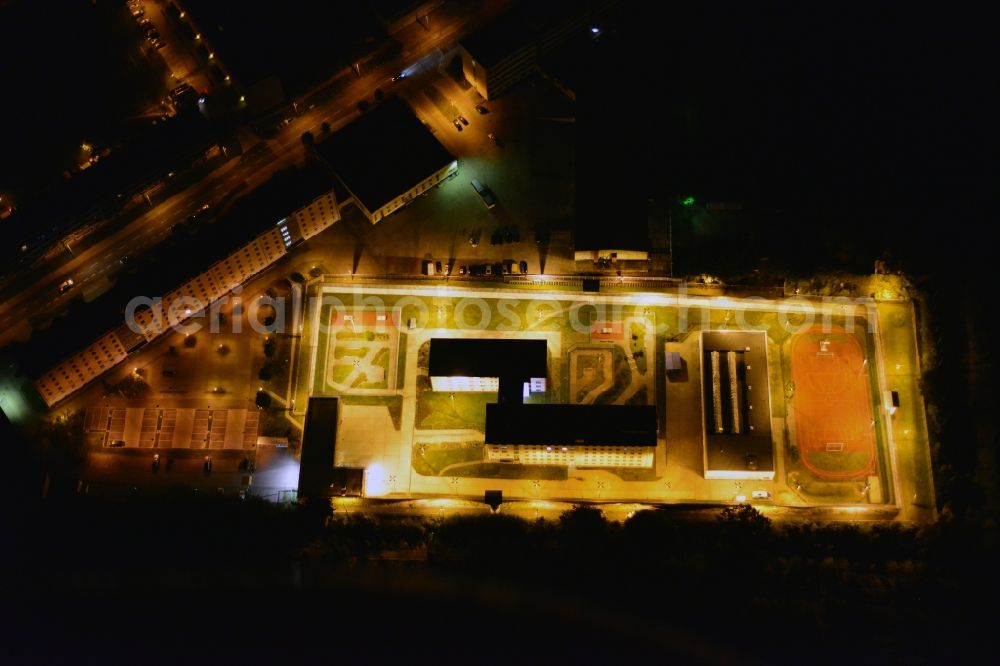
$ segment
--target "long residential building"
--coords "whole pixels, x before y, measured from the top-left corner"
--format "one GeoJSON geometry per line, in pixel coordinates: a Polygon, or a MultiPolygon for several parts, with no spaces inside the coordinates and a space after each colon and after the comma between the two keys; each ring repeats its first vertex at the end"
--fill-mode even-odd
{"type": "Polygon", "coordinates": [[[340,210],[332,189],[316,194],[316,189],[323,189],[322,183],[317,183],[307,204],[298,207],[286,217],[277,220],[267,229],[158,300],[135,312],[133,321],[124,323],[43,374],[33,384],[48,406],[54,405],[124,361],[130,353],[168,330],[171,326],[199,313],[212,303],[272,264],[287,253],[290,247],[317,234],[340,219],[340,210]]]}

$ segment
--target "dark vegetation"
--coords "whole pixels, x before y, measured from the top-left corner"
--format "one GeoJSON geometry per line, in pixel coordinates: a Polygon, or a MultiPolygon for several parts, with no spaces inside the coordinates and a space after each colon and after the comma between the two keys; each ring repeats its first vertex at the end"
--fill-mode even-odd
{"type": "MultiPolygon", "coordinates": [[[[971,590],[984,601],[996,592],[995,543],[951,520],[920,530],[893,525],[774,525],[747,505],[696,516],[664,510],[640,512],[623,524],[608,523],[597,509],[581,507],[563,514],[557,521],[532,521],[485,513],[444,519],[330,514],[328,504],[311,502],[295,507],[179,493],[174,496],[111,502],[90,498],[51,502],[21,516],[21,529],[7,550],[12,566],[4,568],[9,598],[25,605],[15,624],[41,609],[68,634],[63,641],[32,647],[41,655],[62,655],[91,640],[95,627],[117,632],[110,654],[146,644],[145,624],[163,622],[180,607],[190,621],[211,621],[212,635],[193,634],[186,643],[214,650],[258,608],[282,615],[294,608],[297,628],[336,627],[338,653],[375,654],[403,647],[442,654],[474,650],[480,655],[615,652],[621,657],[646,653],[700,662],[764,663],[774,649],[807,656],[810,663],[841,663],[845,659],[915,664],[962,658],[978,645],[990,614],[955,601],[958,591],[971,590]],[[526,629],[492,642],[474,627],[521,622],[526,629]],[[427,633],[448,635],[449,649],[423,641],[427,633]]],[[[274,631],[226,644],[225,650],[275,650],[289,638],[279,622],[274,631]]],[[[300,630],[295,650],[317,648],[328,636],[300,630]]],[[[157,650],[180,649],[167,642],[157,650]]]]}

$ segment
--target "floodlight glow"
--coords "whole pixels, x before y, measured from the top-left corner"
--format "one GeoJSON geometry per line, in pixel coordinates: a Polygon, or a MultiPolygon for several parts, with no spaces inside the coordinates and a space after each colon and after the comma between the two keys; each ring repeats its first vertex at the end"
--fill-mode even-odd
{"type": "Polygon", "coordinates": [[[387,489],[386,480],[386,474],[384,468],[379,463],[374,463],[365,469],[364,480],[365,496],[384,495],[387,489]]]}

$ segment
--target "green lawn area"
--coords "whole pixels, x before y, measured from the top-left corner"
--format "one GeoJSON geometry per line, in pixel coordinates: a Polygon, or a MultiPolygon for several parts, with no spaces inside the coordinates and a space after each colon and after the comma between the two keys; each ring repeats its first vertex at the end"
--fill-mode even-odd
{"type": "Polygon", "coordinates": [[[364,357],[368,351],[367,347],[349,347],[339,344],[335,347],[334,354],[334,358],[339,359],[347,357],[364,357]]]}
{"type": "Polygon", "coordinates": [[[630,385],[632,380],[632,372],[627,363],[624,350],[616,344],[613,348],[614,362],[613,360],[614,382],[611,388],[597,396],[595,400],[595,404],[613,404],[622,391],[630,385]]]}
{"type": "Polygon", "coordinates": [[[647,369],[647,360],[645,357],[645,342],[646,326],[638,322],[632,321],[629,325],[629,331],[628,331],[630,351],[635,360],[637,368],[640,374],[645,374],[647,369]]]}
{"type": "Polygon", "coordinates": [[[582,399],[585,395],[605,381],[602,359],[607,357],[602,354],[587,353],[584,349],[577,351],[576,378],[577,400],[582,399]],[[589,375],[589,379],[585,378],[589,375]]]}
{"type": "Polygon", "coordinates": [[[498,394],[491,392],[457,392],[453,393],[425,390],[418,394],[416,425],[417,429],[474,429],[484,432],[486,404],[496,402],[498,394]]]}
{"type": "Polygon", "coordinates": [[[625,404],[630,405],[644,405],[648,404],[647,389],[646,387],[642,387],[632,396],[626,400],[625,404]]]}
{"type": "Polygon", "coordinates": [[[412,458],[414,470],[425,476],[435,476],[450,465],[458,463],[483,461],[484,445],[482,441],[471,441],[469,442],[456,442],[414,445],[412,458]]]}
{"type": "Polygon", "coordinates": [[[331,375],[331,381],[340,384],[344,382],[355,368],[354,368],[353,364],[338,364],[333,367],[331,375]]]}
{"type": "Polygon", "coordinates": [[[405,380],[406,354],[408,339],[408,334],[404,332],[400,332],[398,339],[396,382],[396,389],[403,389],[405,380]]]}
{"type": "Polygon", "coordinates": [[[625,481],[654,481],[660,478],[656,473],[656,469],[644,468],[614,467],[600,468],[586,468],[582,467],[578,469],[601,469],[610,472],[625,481]]]}
{"type": "Polygon", "coordinates": [[[530,465],[523,465],[504,463],[481,463],[476,465],[469,465],[458,468],[448,474],[450,476],[507,479],[565,480],[568,476],[566,467],[556,466],[530,465]]]}
{"type": "Polygon", "coordinates": [[[864,469],[869,457],[867,453],[860,451],[829,452],[825,451],[811,451],[804,454],[812,465],[819,469],[834,472],[847,472],[864,469]]]}

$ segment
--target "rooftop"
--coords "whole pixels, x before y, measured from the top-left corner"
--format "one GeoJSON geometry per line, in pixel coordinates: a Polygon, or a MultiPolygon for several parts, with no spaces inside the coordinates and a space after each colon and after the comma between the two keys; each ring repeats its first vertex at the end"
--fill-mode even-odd
{"type": "Polygon", "coordinates": [[[543,339],[433,338],[430,345],[429,372],[430,376],[489,377],[505,377],[522,381],[547,376],[547,341],[543,339]]]}
{"type": "Polygon", "coordinates": [[[326,495],[330,493],[339,416],[339,399],[335,397],[310,397],[307,408],[300,454],[300,465],[298,485],[299,496],[326,495]]]}
{"type": "Polygon", "coordinates": [[[635,446],[657,446],[657,420],[655,407],[644,405],[578,405],[556,404],[486,404],[485,440],[487,444],[506,444],[595,446],[608,445],[635,446]]]}
{"type": "Polygon", "coordinates": [[[387,100],[318,144],[317,149],[320,155],[333,171],[369,212],[374,212],[434,173],[456,160],[420,121],[406,103],[395,97],[387,100]]]}
{"type": "MultiPolygon", "coordinates": [[[[771,471],[775,470],[770,420],[769,387],[766,352],[766,333],[757,331],[720,330],[702,332],[702,347],[707,359],[711,351],[735,351],[741,353],[743,382],[747,387],[745,394],[751,408],[745,411],[746,426],[741,434],[715,433],[707,421],[711,419],[712,399],[710,363],[706,360],[702,363],[705,398],[706,438],[705,443],[706,471],[740,472],[745,471],[771,471]],[[752,466],[748,461],[748,457],[752,459],[752,466]]],[[[729,401],[724,397],[722,406],[724,415],[729,412],[729,401]]],[[[728,385],[724,373],[722,385],[723,392],[728,396],[728,385]]],[[[725,359],[719,359],[722,364],[726,363],[725,359]]]]}

